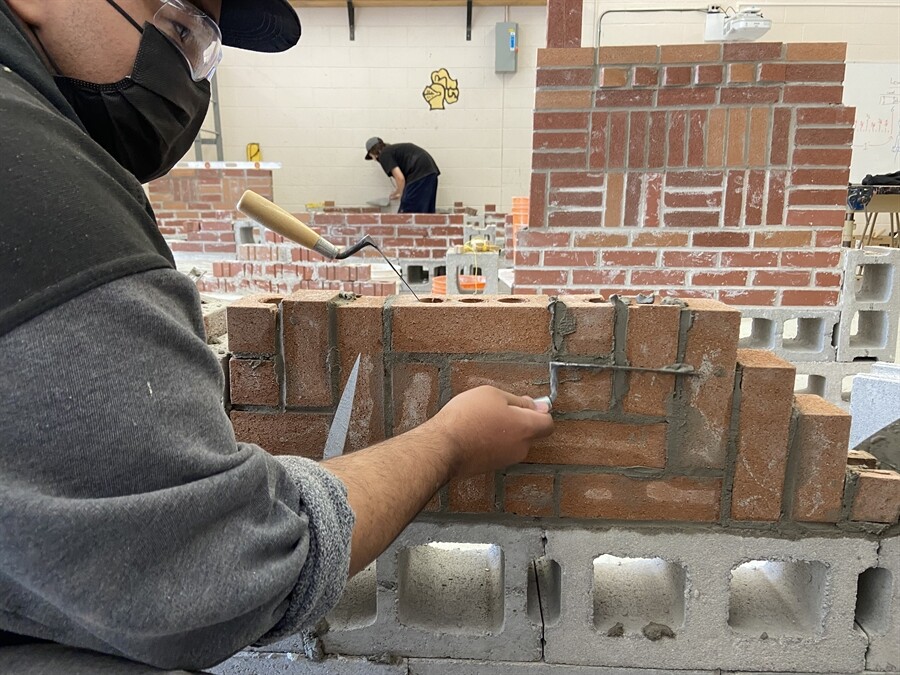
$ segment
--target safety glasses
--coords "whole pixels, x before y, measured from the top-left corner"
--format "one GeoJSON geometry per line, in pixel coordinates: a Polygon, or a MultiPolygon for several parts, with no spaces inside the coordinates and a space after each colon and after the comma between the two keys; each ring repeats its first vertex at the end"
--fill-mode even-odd
{"type": "Polygon", "coordinates": [[[165,0],[150,22],[155,27],[161,32],[181,51],[189,66],[193,81],[211,80],[222,57],[222,34],[217,24],[211,18],[189,3],[181,0],[165,0]]]}

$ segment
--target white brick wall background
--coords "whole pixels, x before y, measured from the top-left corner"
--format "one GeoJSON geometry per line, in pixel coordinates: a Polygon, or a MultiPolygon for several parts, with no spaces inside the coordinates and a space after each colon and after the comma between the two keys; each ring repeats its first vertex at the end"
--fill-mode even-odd
{"type": "MultiPolygon", "coordinates": [[[[442,170],[439,206],[461,200],[472,205],[495,204],[508,211],[513,197],[528,195],[536,50],[545,44],[545,7],[511,7],[508,19],[520,24],[519,72],[505,75],[494,74],[494,24],[504,19],[504,7],[474,7],[472,41],[466,41],[464,7],[360,8],[356,10],[356,41],[350,42],[345,8],[300,10],[304,33],[299,46],[283,55],[261,55],[228,49],[218,73],[226,160],[244,160],[246,143],[260,142],[265,160],[282,162],[284,167],[275,174],[275,199],[288,210],[301,211],[306,203],[333,200],[342,205],[357,205],[390,192],[388,180],[375,166],[362,160],[362,146],[369,135],[380,135],[389,141],[413,141],[432,151],[442,170]],[[421,95],[433,70],[445,67],[460,84],[460,101],[443,111],[429,111],[421,95]]],[[[759,3],[774,26],[765,39],[776,41],[848,41],[848,62],[900,62],[900,5],[892,0],[825,2],[804,2],[759,3]]],[[[701,13],[609,14],[603,21],[602,45],[702,43],[704,17],[701,13]]],[[[648,7],[644,0],[622,0],[614,3],[584,0],[584,46],[594,46],[597,20],[603,10],[648,7]]],[[[659,0],[652,7],[691,6],[679,0],[659,0]]]]}

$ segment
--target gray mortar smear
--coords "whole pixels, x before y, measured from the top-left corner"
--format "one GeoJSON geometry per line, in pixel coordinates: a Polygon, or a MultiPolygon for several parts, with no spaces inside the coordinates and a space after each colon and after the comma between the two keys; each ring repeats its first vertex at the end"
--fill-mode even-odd
{"type": "MultiPolygon", "coordinates": [[[[628,320],[628,306],[619,295],[614,295],[609,298],[614,307],[614,332],[613,361],[616,366],[629,366],[626,356],[625,348],[627,336],[628,320]]],[[[614,370],[612,380],[612,406],[617,413],[622,413],[621,407],[630,387],[627,372],[620,370],[614,370]]]]}

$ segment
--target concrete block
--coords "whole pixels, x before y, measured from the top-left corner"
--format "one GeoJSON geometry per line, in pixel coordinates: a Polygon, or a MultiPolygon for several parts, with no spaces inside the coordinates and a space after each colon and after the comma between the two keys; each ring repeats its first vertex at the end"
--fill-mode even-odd
{"type": "MultiPolygon", "coordinates": [[[[432,283],[435,276],[443,276],[446,272],[446,266],[444,260],[422,259],[414,259],[402,261],[402,273],[404,277],[413,289],[418,293],[431,293],[432,283]]],[[[400,284],[398,287],[399,292],[404,293],[409,293],[404,284],[400,284]]]]}
{"type": "MultiPolygon", "coordinates": [[[[356,619],[335,624],[322,638],[326,652],[353,655],[393,654],[403,656],[538,661],[541,657],[541,617],[532,618],[528,612],[528,571],[533,561],[544,554],[540,528],[515,528],[485,523],[443,523],[413,522],[376,562],[376,617],[371,623],[356,619]]],[[[271,652],[302,652],[302,640],[294,636],[261,649],[271,652]]],[[[341,615],[355,617],[367,616],[365,593],[349,590],[357,596],[355,610],[345,603],[341,615]]]]}
{"type": "Polygon", "coordinates": [[[779,307],[751,307],[741,309],[742,319],[740,347],[772,351],[782,358],[793,363],[808,361],[826,362],[836,360],[836,350],[834,340],[835,330],[841,319],[841,311],[835,308],[779,307]]]}
{"type": "Polygon", "coordinates": [[[204,672],[217,675],[408,675],[408,665],[404,659],[393,659],[388,663],[362,658],[331,657],[319,662],[307,660],[302,653],[262,653],[240,652],[224,662],[204,672]]]}
{"type": "Polygon", "coordinates": [[[719,675],[714,671],[684,670],[675,671],[656,669],[631,669],[588,666],[578,666],[543,663],[522,663],[487,661],[431,659],[409,659],[409,675],[719,675]]]}
{"type": "Polygon", "coordinates": [[[895,355],[900,319],[900,250],[881,247],[871,247],[863,249],[846,251],[844,259],[844,285],[842,291],[842,310],[837,343],[837,357],[839,361],[850,361],[861,358],[874,358],[885,361],[892,361],[895,355]]]}
{"type": "Polygon", "coordinates": [[[870,372],[875,363],[868,361],[846,362],[831,361],[833,362],[799,362],[795,364],[797,369],[797,384],[795,393],[808,393],[818,395],[845,410],[850,411],[852,387],[855,376],[870,372]]]}
{"type": "Polygon", "coordinates": [[[473,239],[482,239],[488,242],[489,244],[498,246],[502,248],[504,241],[498,239],[498,227],[496,223],[479,225],[480,224],[466,224],[463,229],[463,245],[473,239]]]}
{"type": "Polygon", "coordinates": [[[478,274],[485,277],[485,288],[480,293],[497,295],[498,291],[499,274],[499,253],[495,252],[473,253],[458,253],[448,249],[446,261],[447,293],[451,295],[456,295],[462,293],[458,284],[458,275],[465,275],[478,274]]]}
{"type": "Polygon", "coordinates": [[[628,668],[710,669],[799,672],[858,672],[864,668],[867,639],[853,624],[858,575],[876,563],[878,543],[862,539],[813,538],[790,540],[706,532],[613,531],[548,530],[545,556],[559,563],[562,571],[560,621],[545,628],[545,662],[628,668]],[[616,597],[623,620],[611,630],[597,620],[597,595],[616,597]],[[629,575],[609,576],[599,583],[595,561],[611,555],[633,564],[629,575]],[[658,560],[670,566],[668,570],[660,563],[642,569],[635,561],[658,560]]]}
{"type": "Polygon", "coordinates": [[[900,672],[900,535],[882,541],[878,553],[877,568],[868,570],[859,577],[855,620],[868,637],[869,647],[866,656],[866,669],[871,671],[886,672],[900,672]]]}
{"type": "Polygon", "coordinates": [[[854,447],[895,420],[900,419],[900,364],[884,363],[874,363],[870,373],[858,375],[854,380],[853,395],[850,405],[852,417],[850,447],[854,447]]]}

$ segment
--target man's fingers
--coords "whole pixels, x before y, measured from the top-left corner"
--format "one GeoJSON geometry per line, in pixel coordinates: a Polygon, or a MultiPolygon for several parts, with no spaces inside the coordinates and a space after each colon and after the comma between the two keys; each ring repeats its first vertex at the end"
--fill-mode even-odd
{"type": "Polygon", "coordinates": [[[551,415],[544,413],[538,413],[534,410],[524,409],[519,406],[509,406],[516,409],[510,411],[516,420],[517,424],[522,425],[527,430],[527,434],[531,439],[543,438],[552,434],[554,426],[553,419],[551,415]]]}
{"type": "MultiPolygon", "coordinates": [[[[534,410],[538,409],[533,398],[526,396],[519,396],[499,389],[503,394],[507,401],[508,405],[520,408],[534,410]]],[[[540,412],[548,412],[547,410],[543,410],[540,412]]]]}

